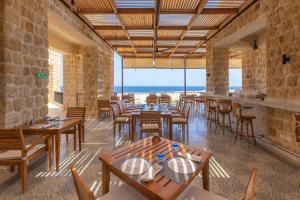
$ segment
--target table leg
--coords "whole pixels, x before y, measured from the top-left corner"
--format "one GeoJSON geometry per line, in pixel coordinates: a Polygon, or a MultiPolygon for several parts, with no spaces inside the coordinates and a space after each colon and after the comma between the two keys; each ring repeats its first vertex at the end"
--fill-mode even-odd
{"type": "Polygon", "coordinates": [[[169,120],[168,124],[169,122],[169,138],[171,141],[173,136],[172,133],[173,135],[172,128],[172,116],[170,116],[168,122],[169,120]]]}
{"type": "Polygon", "coordinates": [[[102,161],[102,195],[104,195],[109,192],[110,177],[110,173],[109,166],[102,161]]]}
{"type": "Polygon", "coordinates": [[[209,160],[208,160],[205,165],[202,171],[202,177],[203,185],[203,189],[207,190],[208,192],[209,190],[209,160]]]}
{"type": "Polygon", "coordinates": [[[60,159],[60,149],[61,137],[60,133],[56,133],[58,134],[55,134],[55,150],[56,166],[56,171],[59,171],[60,159]]]}
{"type": "Polygon", "coordinates": [[[78,131],[79,145],[79,151],[81,151],[82,147],[82,125],[81,121],[78,125],[78,131]]]}

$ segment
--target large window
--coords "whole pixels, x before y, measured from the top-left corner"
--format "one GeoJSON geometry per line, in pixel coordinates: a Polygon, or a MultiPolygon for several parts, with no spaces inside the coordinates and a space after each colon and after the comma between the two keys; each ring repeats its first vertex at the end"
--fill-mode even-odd
{"type": "Polygon", "coordinates": [[[229,88],[230,90],[234,90],[241,89],[242,85],[242,69],[229,69],[229,88]]]}
{"type": "Polygon", "coordinates": [[[186,83],[187,87],[186,88],[187,92],[192,92],[205,91],[206,89],[206,69],[186,69],[186,83]]]}

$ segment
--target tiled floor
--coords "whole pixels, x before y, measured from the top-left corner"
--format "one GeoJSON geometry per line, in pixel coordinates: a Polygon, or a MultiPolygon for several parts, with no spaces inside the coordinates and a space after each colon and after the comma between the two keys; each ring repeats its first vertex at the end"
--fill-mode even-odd
{"type": "MultiPolygon", "coordinates": [[[[239,139],[235,145],[233,143],[233,135],[228,131],[223,135],[221,131],[214,133],[214,128],[208,129],[204,118],[199,116],[190,118],[190,132],[189,139],[190,145],[211,150],[214,154],[210,164],[210,185],[212,191],[230,199],[241,199],[247,183],[252,166],[256,166],[258,170],[256,199],[265,200],[269,199],[276,200],[286,199],[287,200],[300,199],[298,196],[298,184],[300,179],[299,170],[287,165],[281,161],[275,158],[258,147],[252,145],[248,146],[247,142],[239,139]]],[[[107,152],[119,146],[130,144],[125,134],[121,139],[113,139],[112,128],[112,123],[109,121],[100,122],[96,120],[88,120],[86,128],[86,141],[81,152],[73,151],[72,138],[67,144],[64,137],[62,142],[61,171],[50,173],[47,169],[47,160],[46,156],[30,164],[28,179],[28,191],[22,195],[20,191],[21,190],[20,177],[15,173],[8,173],[8,170],[0,169],[0,199],[6,200],[11,199],[76,199],[76,194],[70,174],[70,166],[76,166],[83,177],[97,197],[101,197],[101,164],[98,158],[99,154],[107,152]]],[[[111,187],[115,187],[122,183],[116,177],[112,177],[111,182],[111,187]]],[[[175,128],[174,132],[175,136],[174,140],[180,140],[179,131],[175,128]]],[[[194,180],[192,184],[201,186],[201,179],[199,177],[194,180]]]]}

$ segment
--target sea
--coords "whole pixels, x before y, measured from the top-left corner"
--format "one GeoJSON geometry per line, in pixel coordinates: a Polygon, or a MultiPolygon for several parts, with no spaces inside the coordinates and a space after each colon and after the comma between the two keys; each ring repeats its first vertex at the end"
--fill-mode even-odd
{"type": "MultiPolygon", "coordinates": [[[[164,92],[168,93],[177,92],[182,92],[184,91],[184,87],[182,86],[124,86],[124,93],[149,93],[151,92],[156,93],[160,93],[164,92]]],[[[203,86],[187,86],[187,88],[186,88],[188,92],[196,92],[205,91],[207,87],[203,86]]],[[[122,87],[120,86],[115,86],[114,88],[114,92],[119,93],[123,92],[122,91],[122,87]]],[[[232,90],[237,90],[241,88],[242,87],[236,86],[230,86],[229,89],[232,90]]]]}

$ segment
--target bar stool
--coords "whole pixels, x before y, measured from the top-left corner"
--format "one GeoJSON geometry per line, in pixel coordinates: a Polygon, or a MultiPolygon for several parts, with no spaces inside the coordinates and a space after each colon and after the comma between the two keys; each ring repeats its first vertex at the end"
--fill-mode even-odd
{"type": "Polygon", "coordinates": [[[207,125],[209,124],[210,129],[211,127],[211,123],[212,121],[216,122],[217,116],[217,106],[215,102],[216,102],[216,100],[212,98],[208,97],[207,97],[205,101],[206,112],[207,124],[207,125]]]}
{"type": "MultiPolygon", "coordinates": [[[[242,113],[242,108],[241,104],[237,103],[232,103],[234,115],[236,118],[236,123],[237,121],[236,128],[236,133],[234,143],[236,143],[237,137],[240,136],[242,140],[243,136],[243,127],[245,124],[246,128],[246,136],[248,140],[248,144],[249,142],[249,138],[252,138],[255,145],[256,145],[255,134],[254,136],[253,125],[253,120],[256,119],[256,116],[250,115],[246,115],[242,113]],[[251,128],[251,133],[249,136],[249,124],[251,128]],[[239,124],[241,124],[240,128],[240,132],[239,129],[239,124]]],[[[249,108],[251,107],[247,107],[247,109],[249,108]]]]}
{"type": "MultiPolygon", "coordinates": [[[[296,123],[295,127],[296,141],[299,142],[300,142],[300,112],[294,112],[294,118],[296,123]]],[[[299,186],[300,188],[300,185],[299,186]]]]}
{"type": "Polygon", "coordinates": [[[218,100],[217,103],[217,122],[216,120],[217,127],[222,127],[222,131],[224,135],[224,128],[229,127],[232,133],[231,119],[230,115],[232,110],[232,101],[230,100],[224,99],[222,100],[218,100]],[[228,120],[228,124],[226,124],[225,119],[227,115],[228,120]],[[221,115],[221,120],[220,118],[221,115]]]}

